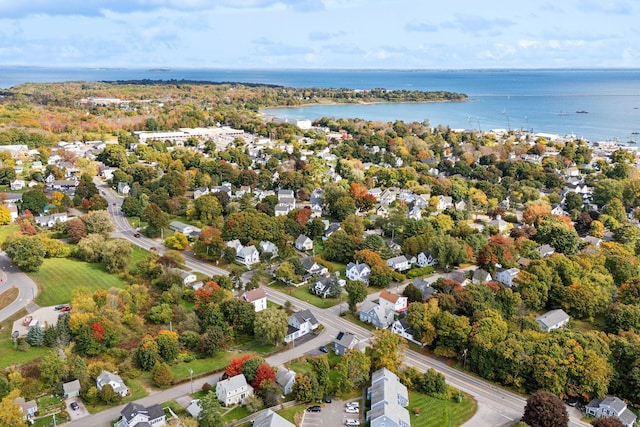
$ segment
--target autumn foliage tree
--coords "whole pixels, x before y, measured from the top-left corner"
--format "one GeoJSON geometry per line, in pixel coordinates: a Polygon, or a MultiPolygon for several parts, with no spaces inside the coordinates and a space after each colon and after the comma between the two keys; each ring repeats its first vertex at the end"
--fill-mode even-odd
{"type": "Polygon", "coordinates": [[[252,385],[256,391],[260,391],[262,384],[266,382],[275,382],[275,373],[273,369],[265,362],[258,366],[252,385]]]}
{"type": "Polygon", "coordinates": [[[522,420],[532,427],[564,427],[568,426],[569,417],[565,405],[555,394],[545,391],[539,391],[527,399],[522,420]]]}
{"type": "Polygon", "coordinates": [[[225,372],[228,377],[232,377],[238,375],[242,373],[242,369],[246,361],[256,356],[253,354],[245,354],[231,360],[228,366],[226,367],[225,372]]]}

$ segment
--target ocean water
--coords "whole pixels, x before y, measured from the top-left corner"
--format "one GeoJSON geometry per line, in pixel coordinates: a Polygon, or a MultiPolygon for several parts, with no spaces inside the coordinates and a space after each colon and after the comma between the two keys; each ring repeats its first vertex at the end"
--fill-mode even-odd
{"type": "Polygon", "coordinates": [[[266,114],[291,121],[302,119],[315,119],[323,116],[358,118],[385,121],[429,121],[431,125],[447,125],[453,128],[479,129],[484,131],[492,129],[520,129],[564,135],[571,134],[593,141],[616,140],[623,142],[640,142],[640,70],[633,69],[555,70],[240,70],[218,69],[147,69],[0,67],[0,88],[7,88],[27,82],[100,81],[146,79],[159,80],[180,79],[205,81],[259,83],[296,87],[322,87],[364,89],[376,88],[418,90],[440,90],[466,93],[470,98],[470,102],[413,104],[334,105],[313,106],[301,108],[280,108],[263,110],[266,114]]]}

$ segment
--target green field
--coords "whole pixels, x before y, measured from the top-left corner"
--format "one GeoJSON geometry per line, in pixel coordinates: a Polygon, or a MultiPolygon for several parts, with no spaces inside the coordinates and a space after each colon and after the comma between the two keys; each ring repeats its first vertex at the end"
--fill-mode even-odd
{"type": "Polygon", "coordinates": [[[38,272],[28,274],[39,287],[40,292],[35,301],[39,306],[48,306],[70,302],[72,293],[76,288],[85,287],[92,293],[99,290],[106,290],[112,287],[119,288],[124,288],[124,282],[116,275],[108,273],[101,264],[92,264],[72,259],[62,258],[51,258],[44,261],[38,272]]]}
{"type": "Polygon", "coordinates": [[[220,370],[228,365],[232,358],[238,355],[228,352],[221,352],[211,357],[200,359],[195,359],[189,362],[180,362],[170,366],[174,376],[174,380],[178,380],[190,378],[189,368],[193,370],[193,376],[195,377],[201,374],[220,370]]]}
{"type": "Polygon", "coordinates": [[[0,244],[4,242],[8,236],[19,230],[19,225],[15,224],[8,224],[10,225],[0,226],[0,244]]]}
{"type": "Polygon", "coordinates": [[[458,426],[469,420],[477,410],[477,405],[475,401],[467,395],[463,395],[463,400],[459,403],[452,400],[444,400],[418,393],[413,391],[409,391],[409,405],[407,408],[410,413],[411,426],[416,427],[443,427],[458,426]],[[419,415],[414,415],[414,408],[419,408],[419,415]]]}
{"type": "Polygon", "coordinates": [[[21,310],[0,324],[0,370],[13,365],[19,365],[38,358],[42,357],[52,350],[47,347],[32,347],[27,351],[14,350],[13,340],[11,339],[12,325],[15,320],[22,318],[27,314],[26,310],[21,310]]]}
{"type": "Polygon", "coordinates": [[[252,413],[244,406],[237,406],[223,415],[223,420],[228,423],[242,419],[250,415],[252,413]]]}

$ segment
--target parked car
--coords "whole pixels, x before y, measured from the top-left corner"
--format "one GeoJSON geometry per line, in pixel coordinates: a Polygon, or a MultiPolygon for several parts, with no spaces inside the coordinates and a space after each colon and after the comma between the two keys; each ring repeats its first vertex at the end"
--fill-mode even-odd
{"type": "Polygon", "coordinates": [[[325,403],[332,403],[332,397],[330,396],[326,396],[324,400],[325,403]]]}
{"type": "Polygon", "coordinates": [[[137,238],[140,238],[141,236],[141,234],[139,233],[134,233],[134,234],[133,236],[137,238]]]}
{"type": "Polygon", "coordinates": [[[346,407],[345,410],[346,413],[357,414],[359,413],[359,408],[357,407],[346,407]]]}
{"type": "Polygon", "coordinates": [[[78,410],[79,408],[79,407],[78,403],[74,401],[75,402],[71,402],[70,406],[72,410],[78,410]]]}
{"type": "Polygon", "coordinates": [[[66,306],[66,304],[58,304],[60,305],[56,305],[54,308],[54,310],[60,310],[66,306]]]}
{"type": "Polygon", "coordinates": [[[68,305],[66,305],[60,309],[60,312],[65,313],[65,312],[69,312],[71,309],[72,308],[68,305]]]}
{"type": "Polygon", "coordinates": [[[345,425],[350,426],[358,426],[360,425],[360,421],[357,419],[346,419],[345,421],[345,425]]]}
{"type": "Polygon", "coordinates": [[[324,353],[328,353],[329,351],[327,347],[325,346],[321,346],[319,349],[320,351],[324,353]]]}
{"type": "Polygon", "coordinates": [[[317,405],[315,405],[307,408],[307,412],[321,412],[321,407],[317,405]]]}
{"type": "Polygon", "coordinates": [[[352,402],[347,402],[345,403],[345,407],[352,407],[359,408],[359,402],[357,401],[350,401],[352,402]]]}
{"type": "Polygon", "coordinates": [[[25,326],[29,326],[33,318],[32,316],[27,316],[23,321],[22,325],[25,326]]]}

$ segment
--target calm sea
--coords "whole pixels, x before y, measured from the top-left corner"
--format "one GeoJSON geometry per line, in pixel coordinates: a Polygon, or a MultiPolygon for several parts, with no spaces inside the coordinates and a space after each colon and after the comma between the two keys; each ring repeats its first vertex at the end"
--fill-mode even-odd
{"type": "Polygon", "coordinates": [[[615,140],[622,142],[640,140],[640,70],[454,70],[251,70],[195,69],[117,69],[10,67],[0,67],[0,87],[5,88],[28,82],[92,81],[146,79],[176,79],[273,84],[292,87],[324,87],[362,89],[377,88],[419,90],[441,90],[465,93],[471,98],[470,102],[419,104],[328,105],[299,108],[266,109],[264,113],[288,120],[313,119],[324,116],[360,118],[370,120],[392,121],[398,119],[406,121],[428,121],[433,125],[443,124],[455,128],[479,129],[484,131],[492,129],[522,129],[563,135],[572,134],[592,141],[615,140]]]}

